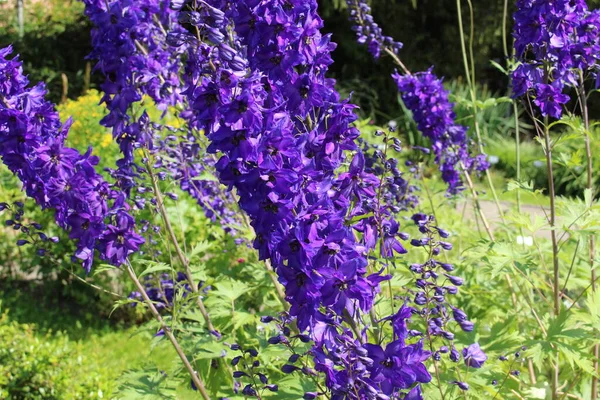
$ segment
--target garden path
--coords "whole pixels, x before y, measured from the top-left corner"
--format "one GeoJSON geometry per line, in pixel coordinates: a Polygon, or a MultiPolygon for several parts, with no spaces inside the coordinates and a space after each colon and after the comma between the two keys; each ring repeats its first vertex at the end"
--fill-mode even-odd
{"type": "MultiPolygon", "coordinates": [[[[496,231],[501,228],[502,223],[502,219],[495,202],[486,200],[480,200],[481,208],[493,231],[496,231]]],[[[465,218],[473,222],[475,229],[476,227],[476,217],[479,217],[472,201],[462,201],[457,204],[457,209],[462,213],[464,209],[465,218]],[[466,205],[466,211],[464,208],[466,205]]],[[[547,213],[549,213],[549,209],[547,206],[523,204],[521,207],[523,214],[529,214],[532,218],[536,216],[543,218],[546,218],[547,213]]],[[[500,202],[503,212],[506,214],[515,207],[515,204],[510,202],[500,202]]],[[[551,238],[550,230],[541,230],[535,235],[538,237],[547,239],[551,238]]],[[[558,221],[559,227],[560,225],[560,221],[558,221]]]]}

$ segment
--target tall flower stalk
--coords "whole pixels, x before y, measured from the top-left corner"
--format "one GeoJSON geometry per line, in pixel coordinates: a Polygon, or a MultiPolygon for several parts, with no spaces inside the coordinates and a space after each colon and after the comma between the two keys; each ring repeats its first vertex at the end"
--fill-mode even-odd
{"type": "MultiPolygon", "coordinates": [[[[590,126],[586,92],[583,74],[580,74],[579,91],[579,101],[581,109],[584,126],[585,135],[586,167],[586,179],[587,189],[592,197],[594,196],[593,173],[593,167],[594,159],[591,149],[590,126]]],[[[595,268],[596,240],[595,235],[591,235],[588,239],[588,250],[589,264],[591,272],[591,279],[592,291],[596,292],[596,282],[597,276],[595,268]]],[[[600,344],[596,343],[593,347],[592,355],[594,359],[593,365],[594,371],[599,372],[600,344]]],[[[598,396],[598,377],[592,376],[592,385],[591,398],[595,400],[598,396]]]]}
{"type": "MultiPolygon", "coordinates": [[[[456,0],[459,30],[465,75],[471,99],[471,107],[473,111],[473,124],[476,135],[478,149],[481,154],[484,154],[484,147],[479,124],[477,110],[476,86],[475,67],[475,62],[473,52],[474,30],[474,19],[473,6],[471,0],[466,0],[469,6],[470,16],[469,52],[467,53],[462,15],[462,0],[456,0]]],[[[506,223],[504,212],[502,208],[488,167],[485,171],[488,184],[499,214],[503,223],[506,223]]],[[[482,210],[478,199],[474,197],[478,210],[482,210]]],[[[486,220],[481,211],[478,211],[482,217],[482,220],[486,220]]]]}
{"type": "MultiPolygon", "coordinates": [[[[542,1],[519,1],[514,16],[515,56],[518,63],[512,74],[513,92],[515,97],[525,96],[530,113],[539,135],[543,138],[546,157],[550,203],[550,211],[549,222],[551,230],[553,261],[553,312],[557,317],[561,310],[561,302],[559,249],[556,230],[556,198],[553,165],[553,150],[554,144],[550,135],[549,118],[559,119],[563,114],[563,109],[571,98],[565,92],[568,88],[575,87],[578,92],[586,133],[586,143],[588,188],[591,188],[591,180],[590,166],[593,161],[589,150],[587,132],[589,128],[583,77],[586,72],[595,78],[598,73],[598,51],[600,47],[600,11],[589,11],[584,0],[567,2],[561,1],[550,3],[542,1]],[[543,118],[543,127],[537,120],[534,104],[543,118]]],[[[559,399],[560,373],[558,349],[554,362],[552,381],[552,399],[559,399]]],[[[593,255],[594,243],[593,238],[588,242],[588,251],[593,255]]],[[[593,256],[590,256],[590,264],[593,269],[593,256]]],[[[595,282],[592,270],[592,287],[595,282]]]]}

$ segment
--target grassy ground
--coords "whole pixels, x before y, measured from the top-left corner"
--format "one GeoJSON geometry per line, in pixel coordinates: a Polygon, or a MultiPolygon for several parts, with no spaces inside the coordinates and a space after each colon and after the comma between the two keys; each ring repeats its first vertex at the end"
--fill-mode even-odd
{"type": "MultiPolygon", "coordinates": [[[[17,324],[16,342],[28,341],[34,343],[39,342],[48,348],[67,348],[69,353],[69,359],[73,359],[78,373],[87,378],[85,386],[87,393],[75,398],[94,399],[114,398],[113,394],[119,385],[118,378],[126,371],[149,365],[160,371],[170,371],[177,356],[169,345],[152,346],[152,334],[147,330],[141,330],[136,326],[126,326],[122,323],[116,324],[109,319],[96,316],[83,305],[69,306],[58,290],[54,296],[50,293],[40,293],[32,282],[5,282],[0,289],[0,314],[6,313],[11,324],[17,324]]],[[[80,376],[71,376],[74,386],[80,376]]],[[[0,394],[2,386],[2,377],[0,372],[0,394]]]]}

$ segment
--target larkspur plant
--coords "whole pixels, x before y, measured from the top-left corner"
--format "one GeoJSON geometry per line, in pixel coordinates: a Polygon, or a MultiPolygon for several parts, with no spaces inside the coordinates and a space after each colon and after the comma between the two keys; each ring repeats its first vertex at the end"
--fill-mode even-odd
{"type": "Polygon", "coordinates": [[[440,166],[443,180],[448,184],[448,190],[449,194],[455,194],[463,190],[461,174],[464,170],[470,171],[474,169],[480,172],[487,170],[490,165],[483,153],[472,158],[470,149],[471,141],[467,134],[467,128],[456,123],[456,116],[453,110],[453,105],[449,100],[449,92],[444,89],[442,80],[433,74],[432,68],[423,72],[411,73],[397,56],[402,44],[389,37],[383,35],[382,31],[374,21],[370,8],[365,0],[346,0],[354,30],[357,34],[358,43],[367,43],[372,55],[377,59],[383,53],[390,55],[402,70],[403,74],[396,71],[392,76],[397,86],[402,99],[408,109],[411,113],[419,131],[430,140],[436,163],[440,166]]]}
{"type": "Polygon", "coordinates": [[[564,92],[570,87],[578,87],[581,79],[580,73],[595,80],[597,88],[600,84],[599,65],[600,43],[600,10],[589,10],[585,1],[551,1],[518,1],[514,19],[515,55],[519,64],[512,73],[513,93],[515,97],[530,95],[543,116],[560,118],[563,113],[563,108],[571,97],[564,92]]]}
{"type": "MultiPolygon", "coordinates": [[[[517,9],[513,16],[515,24],[514,33],[514,67],[511,74],[513,98],[522,99],[532,119],[546,158],[550,204],[548,223],[551,229],[552,257],[552,311],[557,319],[563,312],[561,283],[562,277],[560,254],[562,237],[557,233],[559,212],[554,179],[555,148],[560,139],[553,138],[553,125],[560,124],[582,133],[585,143],[586,173],[587,182],[584,196],[590,200],[595,195],[593,181],[593,156],[591,146],[591,124],[589,119],[587,90],[591,85],[595,90],[600,87],[599,63],[600,37],[600,10],[589,10],[585,0],[547,2],[546,1],[517,1],[517,9]],[[572,98],[570,88],[576,93],[577,103],[570,111],[568,104],[572,98]],[[577,110],[581,122],[576,126],[577,110]]],[[[587,243],[587,259],[592,292],[596,292],[596,238],[593,233],[582,240],[587,243]]],[[[592,399],[598,398],[598,359],[600,355],[600,345],[594,339],[591,354],[593,360],[590,390],[592,399]]],[[[551,397],[558,400],[560,394],[562,377],[561,364],[553,361],[551,372],[551,397]]],[[[560,348],[554,348],[545,355],[547,360],[560,360],[564,350],[560,348]]],[[[520,370],[513,370],[510,375],[519,376],[520,370]]]]}
{"type": "Polygon", "coordinates": [[[99,252],[100,258],[120,266],[130,254],[138,250],[145,240],[135,232],[135,220],[129,212],[129,208],[121,191],[107,183],[94,169],[98,159],[91,154],[91,149],[85,154],[63,146],[71,121],[62,126],[52,104],[44,100],[46,92],[42,83],[28,89],[28,79],[23,75],[21,63],[14,59],[7,59],[13,50],[9,47],[0,51],[0,67],[3,77],[0,87],[0,125],[2,132],[0,139],[1,148],[0,153],[5,164],[23,183],[24,191],[42,207],[56,210],[56,224],[69,231],[69,238],[77,241],[77,250],[74,257],[83,261],[83,266],[89,271],[92,265],[95,251],[99,252]]]}
{"type": "MultiPolygon", "coordinates": [[[[359,141],[354,104],[337,93],[334,81],[326,77],[335,45],[323,30],[316,1],[134,0],[123,1],[85,0],[86,12],[94,25],[92,58],[98,61],[96,68],[105,76],[103,101],[110,113],[99,123],[110,128],[123,156],[110,173],[115,182],[111,185],[94,170],[98,158],[63,147],[70,123],[60,124],[53,105],[45,101],[43,85],[30,88],[17,59],[8,60],[11,48],[0,50],[0,153],[5,164],[20,178],[26,191],[42,207],[56,210],[56,221],[78,245],[76,256],[89,272],[96,250],[101,259],[117,266],[126,264],[138,289],[129,299],[146,302],[192,376],[192,387],[210,399],[203,381],[179,346],[176,329],[168,328],[163,319],[178,297],[198,299],[207,328],[217,341],[222,335],[215,330],[200,298],[209,294],[193,282],[190,272],[153,278],[141,285],[128,262],[146,241],[148,247],[155,245],[150,221],[136,221],[134,211],[160,211],[170,232],[158,181],[171,179],[200,204],[207,217],[218,221],[235,237],[245,224],[236,207],[246,215],[255,234],[254,247],[277,275],[290,310],[265,322],[277,321],[279,333],[267,341],[293,353],[281,370],[287,374],[301,373],[316,379],[316,390],[304,393],[304,398],[422,400],[436,370],[437,390],[443,391],[438,371],[442,357],[480,369],[488,358],[476,342],[459,352],[454,343],[455,327],[468,333],[475,328],[465,312],[448,300],[463,283],[451,264],[435,259],[453,246],[445,240],[449,235],[431,216],[416,212],[418,186],[410,182],[417,170],[402,171],[392,152],[404,151],[392,128],[377,133],[384,143],[377,150],[359,141]],[[426,261],[410,265],[413,285],[402,293],[393,293],[390,281],[398,262],[409,250],[425,250],[426,261]],[[144,108],[149,97],[164,114],[174,112],[185,122],[185,129],[153,122],[144,108]],[[423,237],[410,239],[402,213],[414,213],[412,220],[423,237]],[[305,351],[297,353],[290,342],[310,343],[305,351]]],[[[430,71],[392,76],[421,133],[431,140],[434,155],[452,195],[462,190],[461,172],[488,168],[484,156],[470,156],[467,129],[457,124],[443,83],[430,71]]],[[[401,44],[382,34],[364,2],[350,3],[358,37],[375,57],[400,51],[401,44]]],[[[230,350],[243,352],[232,360],[234,379],[251,379],[241,391],[244,396],[261,398],[261,392],[279,390],[256,365],[258,352],[232,344],[230,350]]],[[[468,391],[468,382],[455,380],[449,383],[468,391]]],[[[166,192],[165,196],[176,202],[178,195],[166,192]]],[[[187,257],[180,257],[184,268],[189,269],[187,257]]]]}

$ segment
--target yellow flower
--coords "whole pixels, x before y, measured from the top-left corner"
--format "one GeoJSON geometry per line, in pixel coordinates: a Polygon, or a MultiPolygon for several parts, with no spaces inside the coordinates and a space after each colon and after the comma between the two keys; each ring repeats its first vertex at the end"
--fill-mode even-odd
{"type": "Polygon", "coordinates": [[[102,141],[100,145],[101,147],[105,148],[109,146],[112,142],[112,135],[108,133],[104,133],[106,134],[103,134],[102,141]]]}

